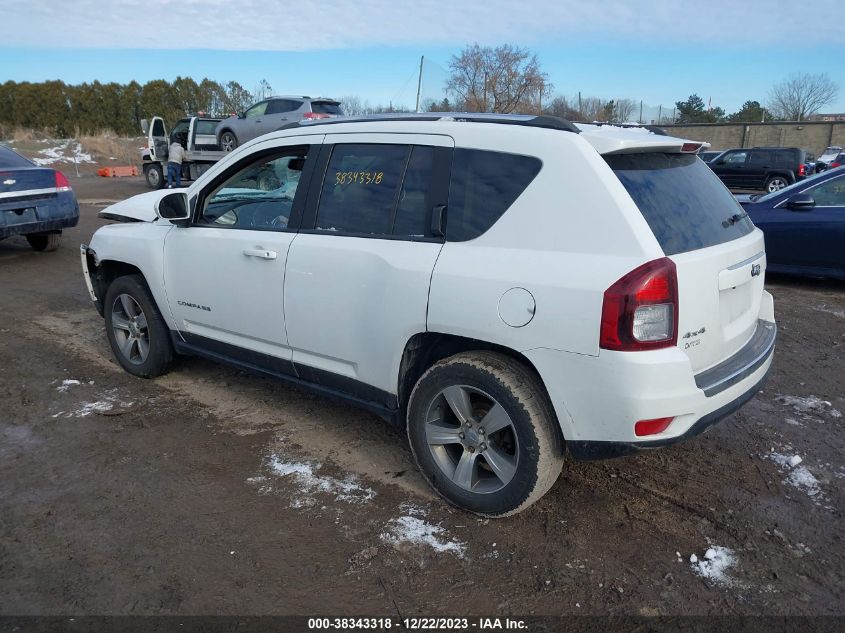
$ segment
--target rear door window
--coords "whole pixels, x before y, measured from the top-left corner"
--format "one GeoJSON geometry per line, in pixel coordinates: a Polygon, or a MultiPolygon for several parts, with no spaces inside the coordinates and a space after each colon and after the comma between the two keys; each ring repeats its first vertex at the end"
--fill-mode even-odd
{"type": "Polygon", "coordinates": [[[406,145],[374,144],[338,144],[333,149],[322,188],[317,215],[317,230],[370,235],[386,235],[390,233],[393,213],[398,196],[402,176],[411,148],[406,145]]]}
{"type": "Polygon", "coordinates": [[[290,112],[297,110],[301,106],[302,102],[288,99],[274,99],[269,102],[266,114],[278,114],[290,112]]]}
{"type": "Polygon", "coordinates": [[[667,256],[709,247],[739,238],[753,231],[754,226],[743,209],[708,166],[691,154],[643,153],[633,154],[607,155],[605,159],[637,205],[667,256]]]}
{"type": "Polygon", "coordinates": [[[464,241],[476,238],[489,229],[517,199],[540,171],[543,163],[535,157],[490,151],[459,148],[455,150],[450,184],[446,236],[448,241],[464,241]]]}

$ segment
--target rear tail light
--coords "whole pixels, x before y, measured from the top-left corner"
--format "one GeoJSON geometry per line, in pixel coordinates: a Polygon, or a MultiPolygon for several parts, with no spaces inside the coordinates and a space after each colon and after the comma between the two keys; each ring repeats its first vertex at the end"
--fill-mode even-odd
{"type": "Polygon", "coordinates": [[[71,189],[68,179],[59,171],[55,171],[55,184],[57,191],[70,191],[71,189]]]}
{"type": "Polygon", "coordinates": [[[618,351],[641,351],[675,346],[677,341],[678,303],[677,274],[674,262],[666,257],[642,265],[621,278],[605,291],[603,301],[600,334],[600,348],[618,351]]]}
{"type": "Polygon", "coordinates": [[[802,163],[799,167],[798,171],[798,175],[801,176],[805,176],[806,174],[806,165],[802,163]]]}
{"type": "Polygon", "coordinates": [[[674,418],[672,417],[664,417],[666,418],[661,418],[645,420],[641,420],[635,423],[635,435],[639,437],[658,434],[665,430],[670,424],[674,418]]]}
{"type": "Polygon", "coordinates": [[[837,162],[832,162],[830,165],[831,168],[839,167],[844,164],[843,163],[837,162]]]}
{"type": "Polygon", "coordinates": [[[703,143],[684,143],[681,148],[681,152],[688,153],[697,153],[700,148],[702,148],[703,143]]]}
{"type": "Polygon", "coordinates": [[[303,114],[303,119],[311,119],[309,120],[329,118],[331,117],[328,114],[312,112],[307,112],[303,114]]]}

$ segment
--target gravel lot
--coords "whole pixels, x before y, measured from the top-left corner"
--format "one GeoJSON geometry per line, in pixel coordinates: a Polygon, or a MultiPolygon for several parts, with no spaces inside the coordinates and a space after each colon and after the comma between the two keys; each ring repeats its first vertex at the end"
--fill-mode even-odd
{"type": "Polygon", "coordinates": [[[780,336],[773,370],[764,390],[748,405],[703,436],[679,446],[612,461],[566,464],[559,482],[540,503],[516,517],[492,522],[452,510],[433,498],[414,469],[403,435],[370,415],[290,387],[201,360],[186,359],[167,377],[146,382],[126,375],[110,357],[102,322],[87,297],[79,268],[78,247],[102,223],[95,215],[104,205],[146,190],[141,179],[74,179],[83,217],[56,253],[34,253],[21,238],[0,241],[0,611],[6,614],[298,614],[381,615],[702,614],[845,615],[845,549],[842,517],[845,476],[845,284],[774,277],[767,285],[775,297],[780,336]]]}

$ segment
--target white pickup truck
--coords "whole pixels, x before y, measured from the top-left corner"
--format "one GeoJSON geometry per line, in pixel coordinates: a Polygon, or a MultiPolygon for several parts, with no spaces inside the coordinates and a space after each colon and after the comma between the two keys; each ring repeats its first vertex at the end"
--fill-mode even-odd
{"type": "Polygon", "coordinates": [[[164,187],[169,144],[178,139],[186,149],[187,156],[182,165],[182,180],[195,180],[216,162],[226,155],[217,144],[215,129],[221,119],[208,117],[193,116],[180,119],[168,136],[164,120],[156,115],[149,122],[145,119],[141,121],[141,127],[148,140],[146,147],[141,149],[144,176],[148,185],[153,189],[164,187]]]}

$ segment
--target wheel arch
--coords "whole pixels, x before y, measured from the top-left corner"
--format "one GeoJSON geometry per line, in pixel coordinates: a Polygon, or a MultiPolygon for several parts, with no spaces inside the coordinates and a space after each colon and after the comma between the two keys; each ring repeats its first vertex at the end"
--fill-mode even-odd
{"type": "Polygon", "coordinates": [[[427,369],[440,360],[459,353],[474,351],[486,351],[497,352],[518,362],[535,375],[543,391],[543,395],[548,399],[554,420],[554,426],[559,433],[561,446],[566,442],[548,390],[540,374],[532,362],[523,354],[511,348],[487,341],[450,334],[434,332],[421,332],[410,337],[405,345],[399,366],[398,385],[398,398],[400,418],[404,424],[410,394],[418,380],[427,369]]]}
{"type": "MultiPolygon", "coordinates": [[[[86,256],[88,260],[88,266],[91,273],[91,280],[97,297],[96,306],[100,315],[104,316],[104,299],[110,285],[117,278],[130,275],[139,275],[155,300],[155,297],[145,275],[141,269],[133,264],[118,260],[106,259],[97,261],[90,251],[86,256]]],[[[157,306],[162,313],[161,306],[157,306]]]]}

